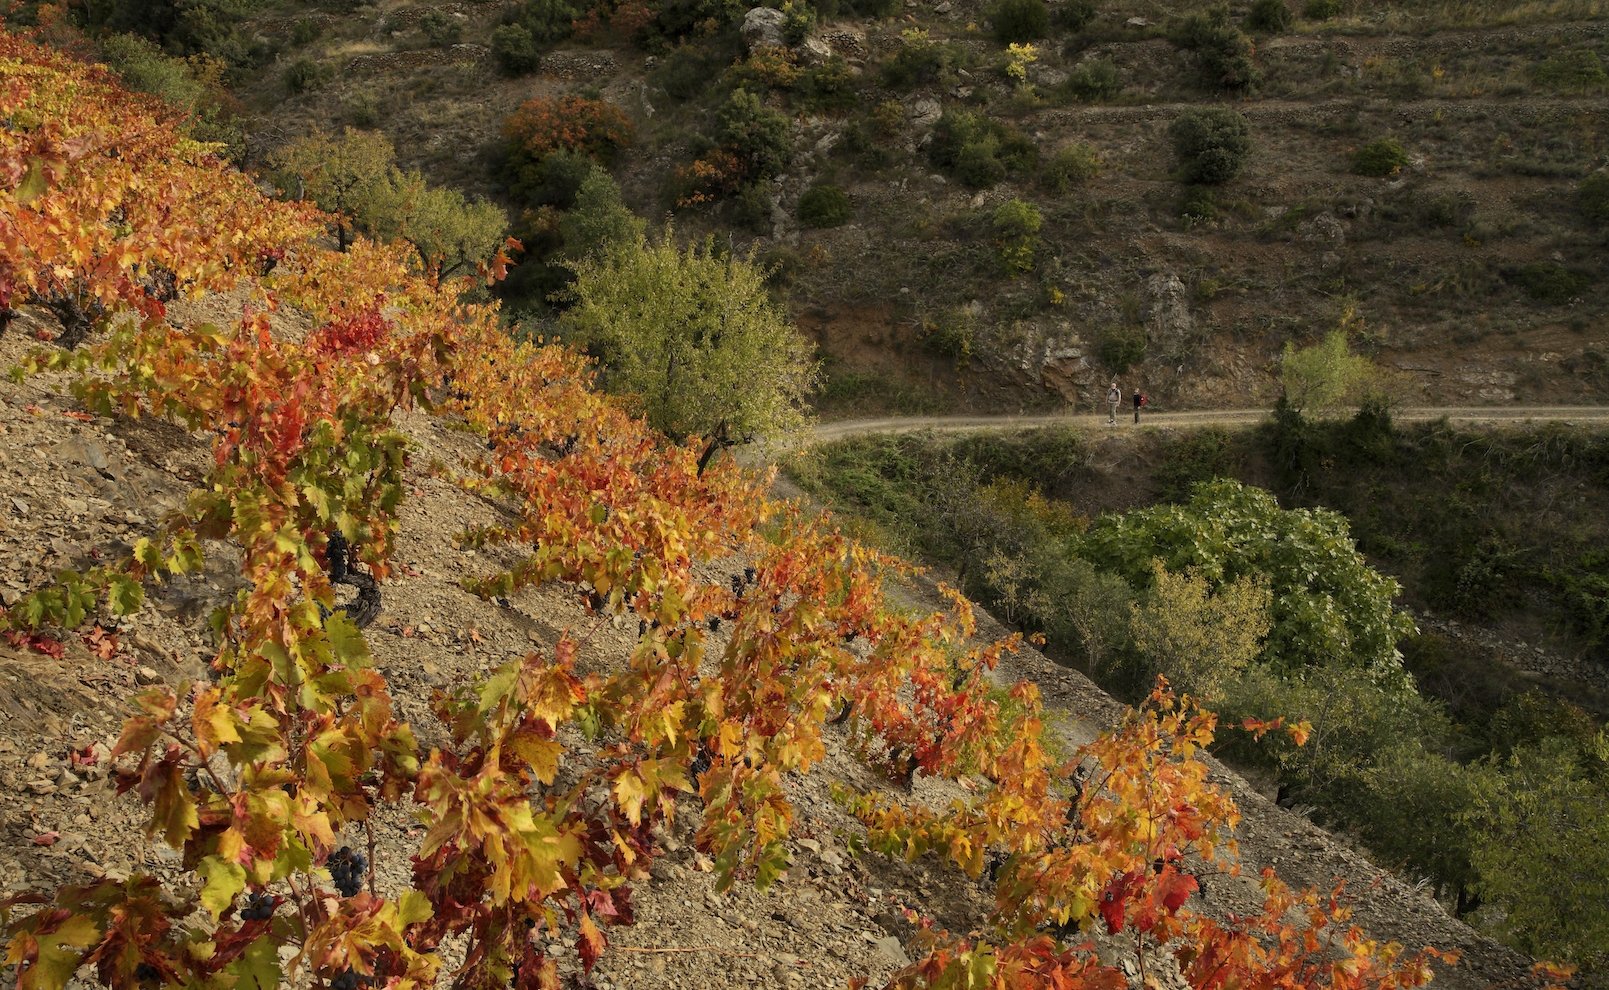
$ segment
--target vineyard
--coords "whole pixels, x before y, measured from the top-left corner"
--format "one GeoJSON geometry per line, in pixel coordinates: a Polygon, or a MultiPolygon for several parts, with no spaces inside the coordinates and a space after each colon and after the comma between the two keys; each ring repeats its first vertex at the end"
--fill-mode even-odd
{"type": "MultiPolygon", "coordinates": [[[[1035,684],[998,691],[989,674],[1019,641],[962,649],[975,627],[968,603],[916,616],[894,606],[883,582],[907,567],[766,496],[769,481],[718,458],[701,471],[699,437],[677,447],[593,388],[587,360],[560,346],[514,342],[470,289],[502,275],[502,255],[471,278],[441,279],[405,248],[358,239],[344,252],[326,248],[332,217],[266,197],[212,147],[181,136],[170,108],[120,89],[111,74],[15,34],[0,33],[0,324],[22,327],[24,307],[47,309],[61,326],[13,375],[66,375],[82,417],[166,421],[210,448],[182,504],[131,540],[129,556],[39,583],[4,611],[10,644],[59,658],[66,640],[106,642],[153,590],[238,559],[239,594],[199,622],[208,674],[195,683],[147,685],[107,759],[117,787],[148,805],[150,839],[177,852],[183,884],[140,871],[0,901],[8,966],[20,990],[57,990],[83,968],[111,987],[430,986],[550,988],[580,984],[633,923],[633,890],[666,852],[659,827],[700,804],[694,844],[724,890],[740,883],[764,890],[788,869],[792,784],[823,763],[829,727],[846,724],[855,753],[890,779],[884,788],[835,795],[867,827],[869,852],[914,860],[928,855],[993,885],[989,925],[962,933],[920,925],[918,959],[889,979],[897,987],[1416,987],[1451,953],[1372,941],[1353,925],[1343,892],[1291,891],[1267,870],[1260,911],[1214,918],[1197,910],[1201,880],[1235,871],[1237,809],[1202,761],[1217,720],[1163,684],[1113,731],[1069,754],[1048,739],[1035,684]],[[395,576],[415,445],[397,424],[422,416],[475,440],[467,466],[430,465],[436,481],[495,509],[457,533],[467,563],[508,560],[464,578],[462,587],[494,603],[537,587],[567,597],[585,616],[542,648],[491,668],[479,682],[406,699],[375,662],[369,642],[395,576]],[[379,885],[373,823],[402,811],[419,831],[404,883],[379,885]],[[607,672],[582,661],[593,637],[626,630],[629,660],[607,672]],[[218,322],[170,319],[181,307],[218,293],[243,303],[218,322]],[[912,777],[958,781],[965,796],[933,808],[909,796],[912,777]],[[581,970],[563,975],[551,945],[573,943],[581,970]],[[1130,950],[1120,960],[1094,943],[1122,934],[1130,950]]],[[[1246,725],[1301,738],[1305,726],[1246,725]]]]}

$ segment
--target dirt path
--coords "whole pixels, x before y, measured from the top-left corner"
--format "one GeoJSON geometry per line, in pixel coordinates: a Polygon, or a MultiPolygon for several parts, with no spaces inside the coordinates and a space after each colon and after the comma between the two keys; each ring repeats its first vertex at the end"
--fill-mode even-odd
{"type": "MultiPolygon", "coordinates": [[[[952,432],[986,429],[1006,430],[1052,426],[1077,426],[1099,431],[1108,421],[1104,414],[1064,413],[1043,415],[962,415],[927,417],[895,417],[827,422],[814,426],[809,442],[826,441],[870,433],[896,433],[929,430],[952,432]]],[[[1393,411],[1394,420],[1411,422],[1432,421],[1444,418],[1456,423],[1555,422],[1609,422],[1609,406],[1556,406],[1492,407],[1469,406],[1465,407],[1411,407],[1393,411]]],[[[1141,427],[1249,426],[1267,419],[1270,414],[1266,408],[1249,409],[1142,412],[1141,427]]],[[[1133,429],[1132,407],[1124,407],[1118,417],[1118,429],[1133,429]]]]}

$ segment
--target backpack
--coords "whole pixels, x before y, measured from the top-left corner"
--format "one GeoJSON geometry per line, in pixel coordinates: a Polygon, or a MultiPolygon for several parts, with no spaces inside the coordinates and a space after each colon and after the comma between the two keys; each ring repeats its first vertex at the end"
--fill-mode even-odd
{"type": "Polygon", "coordinates": [[[1143,407],[1147,404],[1147,398],[1143,393],[1140,397],[1139,405],[1143,407]]]}

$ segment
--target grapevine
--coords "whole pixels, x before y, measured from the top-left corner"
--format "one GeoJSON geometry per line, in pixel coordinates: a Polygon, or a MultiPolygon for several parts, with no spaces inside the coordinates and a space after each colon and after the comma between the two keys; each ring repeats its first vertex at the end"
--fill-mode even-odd
{"type": "Polygon", "coordinates": [[[143,691],[114,751],[118,784],[150,805],[149,835],[181,851],[201,890],[187,900],[144,875],[0,901],[0,920],[20,990],[58,990],[85,963],[105,986],[271,987],[308,976],[336,990],[434,985],[445,939],[467,946],[458,986],[558,987],[558,967],[529,931],[570,932],[589,971],[607,947],[607,927],[632,923],[631,881],[652,859],[651,827],[674,816],[677,795],[696,791],[706,811],[695,845],[714,859],[723,889],[745,875],[764,887],[784,868],[792,813],[782,782],[825,758],[824,725],[843,718],[860,753],[909,777],[981,773],[992,785],[970,803],[938,812],[879,794],[843,794],[881,852],[910,856],[936,851],[977,877],[992,853],[998,906],[988,935],[925,934],[925,957],[895,978],[895,986],[1021,986],[1114,987],[1122,976],[1042,926],[1130,928],[1172,945],[1190,986],[1416,987],[1439,954],[1375,946],[1348,928],[1339,899],[1289,892],[1268,875],[1264,912],[1226,925],[1192,914],[1184,854],[1221,863],[1237,813],[1196,756],[1211,739],[1214,718],[1165,692],[1064,767],[1046,753],[1035,686],[1014,686],[1009,720],[983,677],[1018,639],[955,653],[976,628],[964,597],[946,613],[907,617],[887,603],[882,579],[911,569],[764,495],[770,482],[729,463],[700,464],[701,438],[676,447],[592,387],[588,362],[565,347],[511,341],[492,308],[467,301],[473,278],[431,283],[410,273],[406,248],[360,241],[341,254],[314,244],[325,218],[303,206],[270,201],[208,148],[182,137],[156,101],[122,92],[111,75],[0,29],[0,303],[74,307],[65,348],[40,352],[18,371],[66,370],[86,407],[101,415],[161,417],[212,439],[212,466],[183,507],[135,545],[131,558],[84,574],[66,572],[6,610],[0,625],[19,636],[139,611],[146,585],[201,568],[207,540],[237,546],[247,590],[212,616],[215,682],[143,691]],[[489,443],[457,482],[514,508],[512,520],[465,531],[468,545],[520,547],[519,563],[465,584],[490,599],[554,581],[572,586],[596,616],[636,616],[640,635],[623,671],[578,675],[574,636],[498,667],[482,682],[432,700],[450,744],[426,751],[396,714],[361,631],[374,604],[337,607],[333,585],[389,576],[409,446],[392,417],[410,407],[460,419],[489,443]],[[426,825],[407,890],[384,898],[371,889],[373,864],[339,837],[408,798],[426,825]],[[229,325],[172,326],[164,299],[239,288],[251,299],[229,325]],[[578,765],[560,738],[566,726],[583,726],[602,743],[596,762],[578,765]],[[315,325],[304,345],[275,333],[273,316],[293,308],[315,325]],[[739,556],[752,562],[726,583],[701,580],[694,565],[739,556]],[[1351,963],[1331,968],[1318,945],[1338,930],[1351,963]]]}

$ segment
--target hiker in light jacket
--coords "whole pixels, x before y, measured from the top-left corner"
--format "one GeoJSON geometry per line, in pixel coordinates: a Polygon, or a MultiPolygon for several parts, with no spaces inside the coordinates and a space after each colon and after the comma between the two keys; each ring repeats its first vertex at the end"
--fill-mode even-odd
{"type": "Polygon", "coordinates": [[[1113,381],[1107,395],[1107,399],[1109,406],[1109,425],[1116,426],[1116,411],[1122,400],[1122,394],[1117,382],[1113,381]]]}

